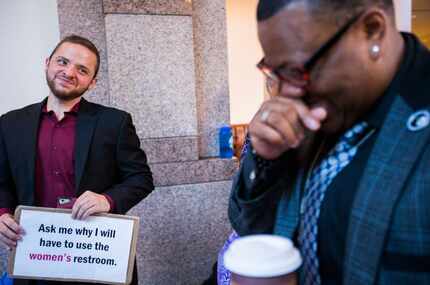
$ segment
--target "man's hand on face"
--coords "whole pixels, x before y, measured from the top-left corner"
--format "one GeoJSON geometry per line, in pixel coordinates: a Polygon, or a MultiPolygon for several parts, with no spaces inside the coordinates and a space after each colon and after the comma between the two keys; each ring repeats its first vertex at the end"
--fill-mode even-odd
{"type": "Polygon", "coordinates": [[[16,247],[18,241],[22,239],[22,235],[24,234],[24,229],[16,222],[11,214],[6,213],[0,216],[0,242],[6,246],[10,249],[14,247],[16,247]]]}
{"type": "Polygon", "coordinates": [[[316,107],[312,109],[303,102],[304,90],[296,88],[286,88],[283,90],[291,90],[291,95],[286,94],[278,95],[263,103],[259,110],[250,123],[249,130],[252,145],[257,154],[265,159],[272,160],[277,158],[290,149],[299,147],[303,142],[307,134],[318,131],[327,116],[327,111],[321,107],[316,107]]]}
{"type": "Polygon", "coordinates": [[[105,196],[100,194],[95,193],[90,191],[86,191],[76,200],[73,206],[72,211],[72,218],[74,219],[83,220],[87,218],[91,215],[99,213],[108,213],[110,210],[110,206],[109,202],[105,196]]]}

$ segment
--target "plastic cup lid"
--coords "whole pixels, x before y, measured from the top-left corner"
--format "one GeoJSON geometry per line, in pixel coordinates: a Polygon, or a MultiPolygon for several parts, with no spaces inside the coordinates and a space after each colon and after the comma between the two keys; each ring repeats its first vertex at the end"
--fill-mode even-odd
{"type": "Polygon", "coordinates": [[[273,235],[252,235],[236,239],[230,246],[224,256],[224,264],[227,269],[236,274],[248,277],[265,278],[281,276],[288,274],[298,269],[302,263],[302,259],[299,252],[294,246],[290,239],[273,235]]]}

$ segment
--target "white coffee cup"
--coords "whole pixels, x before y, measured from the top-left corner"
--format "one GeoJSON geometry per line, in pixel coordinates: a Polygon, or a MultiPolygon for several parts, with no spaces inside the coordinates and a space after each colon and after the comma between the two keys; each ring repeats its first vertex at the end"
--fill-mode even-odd
{"type": "Polygon", "coordinates": [[[224,256],[224,266],[232,273],[231,284],[236,285],[293,285],[297,284],[297,269],[302,265],[302,259],[298,250],[289,239],[283,237],[272,235],[253,235],[242,237],[235,240],[230,246],[224,256]]]}

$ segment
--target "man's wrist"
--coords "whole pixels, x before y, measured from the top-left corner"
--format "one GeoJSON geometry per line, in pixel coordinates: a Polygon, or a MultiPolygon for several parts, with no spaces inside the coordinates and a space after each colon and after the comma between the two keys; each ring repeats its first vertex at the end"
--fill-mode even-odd
{"type": "Polygon", "coordinates": [[[260,156],[250,147],[249,152],[246,153],[243,159],[241,169],[240,175],[242,176],[241,178],[244,184],[244,190],[239,192],[239,197],[246,200],[251,200],[256,198],[264,192],[271,184],[276,182],[280,172],[284,170],[285,166],[283,162],[285,158],[285,153],[278,158],[274,160],[269,160],[265,159],[260,156]]]}
{"type": "Polygon", "coordinates": [[[110,196],[106,194],[101,194],[105,197],[109,204],[109,208],[110,207],[108,212],[111,213],[113,213],[115,209],[115,204],[113,200],[110,196]]]}
{"type": "Polygon", "coordinates": [[[266,159],[260,156],[251,146],[250,153],[251,158],[253,162],[253,169],[250,174],[250,180],[252,177],[255,182],[256,180],[255,184],[260,183],[264,183],[265,181],[272,180],[276,176],[279,171],[279,165],[283,165],[280,162],[285,160],[285,153],[281,155],[281,156],[277,158],[272,160],[266,159]]]}
{"type": "Polygon", "coordinates": [[[251,153],[254,161],[255,161],[255,168],[256,174],[258,174],[262,173],[266,170],[270,168],[276,160],[269,160],[265,159],[258,155],[254,149],[251,149],[251,153]]]}

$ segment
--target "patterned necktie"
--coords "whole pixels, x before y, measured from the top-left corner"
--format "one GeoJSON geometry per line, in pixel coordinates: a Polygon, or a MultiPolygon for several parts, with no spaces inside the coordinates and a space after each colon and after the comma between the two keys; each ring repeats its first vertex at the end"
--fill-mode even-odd
{"type": "Polygon", "coordinates": [[[318,222],[321,205],[328,187],[332,181],[340,171],[350,163],[357,152],[359,146],[363,141],[369,137],[369,134],[363,138],[364,133],[367,128],[367,124],[363,122],[354,126],[343,135],[335,146],[327,155],[325,159],[321,161],[320,165],[313,170],[305,185],[305,195],[303,198],[301,206],[301,219],[299,233],[299,241],[302,257],[303,255],[303,276],[305,285],[317,285],[321,284],[319,272],[319,263],[317,257],[317,242],[318,222]]]}

